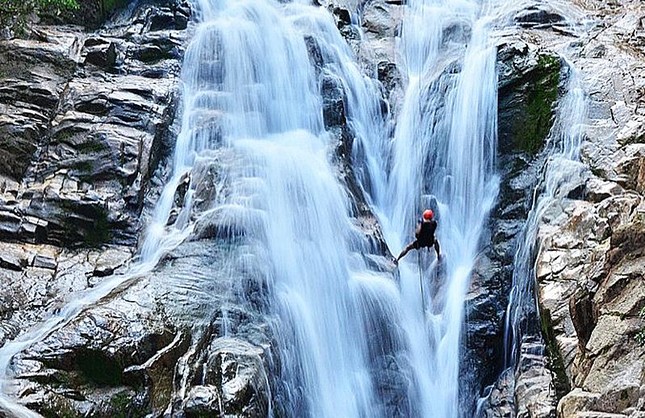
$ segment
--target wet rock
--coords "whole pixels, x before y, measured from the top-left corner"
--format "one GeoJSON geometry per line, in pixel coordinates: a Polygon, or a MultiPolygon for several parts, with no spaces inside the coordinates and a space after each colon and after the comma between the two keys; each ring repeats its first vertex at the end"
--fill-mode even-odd
{"type": "Polygon", "coordinates": [[[531,6],[522,10],[515,15],[514,20],[524,27],[528,27],[536,25],[551,24],[562,22],[566,19],[555,11],[547,8],[543,5],[538,6],[531,6]]]}
{"type": "MultiPolygon", "coordinates": [[[[504,341],[504,319],[507,297],[512,281],[513,263],[518,237],[529,209],[530,199],[528,192],[534,185],[536,179],[529,174],[536,169],[529,165],[529,160],[523,157],[522,152],[511,147],[500,145],[501,188],[497,206],[492,212],[489,224],[489,235],[481,240],[489,243],[483,250],[474,267],[469,291],[467,295],[464,347],[463,361],[460,367],[464,376],[464,381],[460,386],[460,402],[474,414],[477,408],[479,416],[503,416],[514,408],[512,402],[503,407],[499,398],[494,399],[495,406],[491,405],[492,400],[488,397],[483,406],[477,407],[478,398],[485,397],[485,392],[493,390],[497,397],[501,396],[499,391],[512,392],[513,388],[506,386],[512,379],[505,383],[497,378],[503,374],[505,350],[504,341]]],[[[508,127],[500,126],[500,136],[504,135],[508,127]]]]}
{"type": "Polygon", "coordinates": [[[263,358],[264,350],[253,346],[243,340],[227,338],[215,339],[210,348],[210,355],[206,364],[205,383],[216,384],[221,393],[222,411],[229,411],[248,416],[262,416],[268,412],[268,391],[263,358]]]}
{"type": "Polygon", "coordinates": [[[34,258],[33,262],[33,266],[39,268],[43,268],[48,269],[55,270],[57,266],[55,259],[42,255],[36,255],[34,258]]]}
{"type": "Polygon", "coordinates": [[[216,414],[221,413],[219,405],[222,403],[217,387],[209,385],[200,385],[192,388],[188,394],[184,409],[186,416],[190,418],[196,418],[211,414],[216,414]]]}
{"type": "Polygon", "coordinates": [[[404,94],[403,90],[404,86],[403,77],[397,65],[396,48],[393,47],[400,34],[401,23],[404,9],[403,4],[394,2],[373,1],[363,4],[361,20],[363,32],[360,46],[352,44],[358,58],[368,75],[380,81],[383,86],[384,106],[384,113],[389,109],[395,109],[400,105],[404,94]]]}
{"type": "MultiPolygon", "coordinates": [[[[159,44],[172,53],[163,60],[175,64],[158,64],[168,75],[178,73],[183,34],[169,31],[147,37],[145,31],[137,37],[130,36],[128,27],[112,26],[88,37],[72,32],[70,28],[47,27],[40,29],[40,40],[13,40],[0,42],[0,74],[12,74],[0,90],[0,104],[4,110],[0,123],[1,136],[6,143],[0,152],[0,158],[13,163],[0,165],[0,175],[19,183],[2,209],[2,235],[8,239],[71,246],[98,246],[111,242],[133,244],[138,230],[138,215],[142,208],[147,180],[163,152],[158,144],[168,132],[174,113],[176,80],[169,77],[152,81],[144,77],[137,61],[128,58],[124,52],[159,44]]],[[[119,18],[134,20],[135,27],[140,16],[134,11],[119,18]]],[[[154,13],[142,16],[140,26],[145,27],[154,13]]],[[[153,6],[141,5],[146,10],[153,6]]]]}
{"type": "MultiPolygon", "coordinates": [[[[567,379],[579,386],[559,402],[558,413],[564,416],[637,416],[644,403],[640,394],[642,349],[632,341],[640,328],[638,313],[643,306],[642,277],[642,154],[638,146],[643,132],[638,126],[615,135],[607,144],[583,147],[583,161],[592,168],[593,176],[578,171],[573,187],[562,191],[565,201],[549,210],[541,230],[538,260],[539,294],[549,340],[523,340],[516,387],[510,387],[508,370],[497,382],[493,381],[501,366],[502,318],[512,271],[510,265],[541,162],[536,155],[550,126],[551,96],[560,65],[530,37],[504,42],[500,48],[500,140],[501,200],[491,220],[490,246],[478,260],[468,298],[467,349],[476,354],[476,395],[493,383],[487,416],[554,416],[553,369],[566,369],[557,379],[567,379]],[[546,350],[559,350],[563,365],[550,365],[546,350]],[[533,129],[521,132],[515,123],[533,129]]],[[[261,309],[266,302],[261,255],[253,251],[237,253],[218,239],[233,235],[254,250],[247,231],[230,226],[243,224],[208,211],[207,202],[219,193],[216,158],[187,183],[178,197],[194,186],[197,235],[167,256],[153,273],[129,282],[37,347],[15,364],[21,377],[23,401],[52,416],[63,412],[98,416],[141,415],[267,415],[269,391],[265,384],[270,333],[261,309]]],[[[104,245],[106,241],[134,244],[144,192],[165,146],[172,114],[172,76],[177,74],[182,38],[174,30],[186,28],[188,12],[178,3],[140,4],[126,27],[107,29],[95,37],[98,41],[46,31],[44,38],[73,40],[44,46],[57,53],[48,62],[46,53],[15,40],[21,58],[0,64],[16,75],[0,93],[1,103],[0,129],[7,129],[4,159],[20,161],[1,176],[0,232],[5,239],[61,245],[104,245]],[[39,70],[53,66],[64,75],[55,79],[39,70]],[[32,88],[33,79],[45,86],[40,90],[32,88]]],[[[8,291],[0,295],[0,342],[13,337],[47,310],[59,295],[96,285],[121,269],[131,253],[122,248],[103,253],[93,250],[43,251],[44,246],[2,245],[0,282],[8,291]]],[[[362,4],[365,38],[360,49],[347,4],[336,8],[339,23],[364,67],[384,84],[383,110],[395,111],[401,84],[392,49],[403,1],[375,1],[362,4]]],[[[322,79],[325,123],[336,142],[341,176],[355,199],[356,230],[382,244],[378,227],[361,194],[352,165],[352,132],[346,128],[342,88],[336,79],[322,79]]],[[[638,108],[639,74],[628,65],[624,78],[596,70],[596,75],[624,98],[608,105],[597,91],[592,92],[594,126],[587,131],[589,140],[626,122],[638,108]]],[[[524,10],[515,17],[527,28],[560,23],[560,15],[542,7],[524,10]]],[[[601,33],[579,52],[582,60],[609,60],[617,55],[601,33]]],[[[385,362],[377,364],[385,377],[382,389],[391,397],[406,380],[385,362]]],[[[638,53],[640,31],[630,16],[624,26],[627,46],[638,53]]],[[[458,25],[443,29],[451,43],[458,43],[469,34],[458,25]]],[[[315,45],[307,43],[320,75],[324,58],[315,45]]],[[[406,417],[408,411],[392,398],[389,412],[406,417]]],[[[384,246],[373,252],[385,254],[384,246]]]]}
{"type": "MultiPolygon", "coordinates": [[[[1,243],[3,257],[12,263],[6,267],[0,265],[0,284],[4,290],[0,295],[0,332],[3,338],[13,338],[20,332],[25,332],[33,322],[42,320],[61,304],[68,300],[70,293],[85,290],[92,284],[96,284],[101,280],[93,277],[92,272],[100,251],[64,251],[56,247],[43,245],[1,243]]],[[[113,248],[109,251],[122,254],[123,263],[131,257],[131,252],[124,248],[119,249],[113,248]]]]}
{"type": "MultiPolygon", "coordinates": [[[[504,392],[506,401],[499,399],[494,402],[504,404],[495,406],[489,404],[480,408],[482,416],[503,416],[511,411],[516,414],[519,408],[527,408],[510,399],[517,395],[516,390],[523,390],[522,402],[539,405],[532,408],[550,411],[555,404],[552,398],[532,398],[551,384],[546,358],[540,358],[545,352],[544,347],[538,354],[521,343],[517,350],[518,362],[527,361],[523,356],[530,355],[532,366],[523,371],[517,371],[517,387],[508,372],[504,372],[505,363],[511,355],[505,351],[512,349],[505,345],[506,308],[515,270],[514,262],[526,222],[540,170],[545,160],[544,155],[539,153],[534,155],[521,148],[504,142],[500,139],[499,149],[500,189],[496,207],[492,210],[488,227],[490,233],[481,240],[487,243],[474,267],[471,282],[471,287],[467,296],[465,332],[468,336],[464,345],[464,357],[462,367],[465,376],[470,376],[471,386],[465,391],[477,393],[478,397],[467,393],[461,395],[474,409],[479,397],[492,387],[499,397],[504,392]],[[546,376],[537,380],[534,375],[546,376]]],[[[527,50],[513,47],[509,50],[500,49],[500,55],[510,54],[497,64],[505,65],[516,60],[506,77],[500,77],[499,85],[500,102],[507,101],[511,102],[515,87],[523,83],[512,77],[519,77],[532,66],[530,59],[526,63],[527,50]],[[523,51],[516,55],[512,51],[523,51]]],[[[544,344],[537,335],[540,331],[537,312],[533,311],[531,317],[523,318],[521,328],[532,338],[530,346],[544,344]]],[[[500,137],[511,138],[512,125],[502,123],[499,128],[500,137]]]]}
{"type": "Polygon", "coordinates": [[[480,256],[477,260],[466,301],[466,318],[465,331],[468,336],[465,344],[465,355],[461,365],[464,375],[470,375],[469,381],[473,382],[474,388],[478,393],[482,393],[485,387],[493,385],[503,367],[504,327],[505,299],[502,297],[509,283],[503,283],[501,279],[506,273],[498,260],[493,260],[485,256],[480,256]]]}
{"type": "Polygon", "coordinates": [[[507,368],[499,377],[493,386],[488,388],[489,392],[488,395],[483,397],[481,406],[478,409],[477,418],[511,418],[516,416],[516,411],[514,399],[514,383],[513,370],[507,368]]]}
{"type": "Polygon", "coordinates": [[[556,394],[552,384],[554,379],[551,373],[552,366],[546,363],[550,360],[545,354],[545,347],[541,341],[529,338],[522,341],[521,347],[520,362],[516,374],[515,390],[517,413],[517,417],[536,417],[547,418],[555,416],[556,402],[556,394]]]}
{"type": "Polygon", "coordinates": [[[621,195],[624,191],[624,189],[614,182],[604,181],[598,178],[594,177],[589,179],[585,188],[585,192],[584,199],[596,203],[598,203],[612,196],[621,195]]]}
{"type": "Polygon", "coordinates": [[[74,39],[70,36],[65,36],[60,43],[32,43],[25,41],[0,42],[0,79],[2,83],[0,90],[0,174],[16,181],[21,181],[37,148],[43,141],[54,113],[59,104],[60,94],[66,82],[71,76],[75,64],[73,58],[62,51],[72,46],[74,39]]]}
{"type": "Polygon", "coordinates": [[[22,271],[27,265],[28,261],[27,256],[24,251],[20,248],[5,248],[0,255],[0,268],[5,269],[16,271],[22,271]]]}
{"type": "Polygon", "coordinates": [[[125,266],[132,256],[132,253],[121,248],[109,248],[106,250],[101,252],[94,263],[94,269],[92,273],[94,277],[105,277],[113,274],[121,268],[125,266]]]}
{"type": "Polygon", "coordinates": [[[186,19],[178,21],[176,18],[176,14],[170,11],[162,10],[156,10],[149,19],[150,31],[157,31],[167,29],[185,29],[187,25],[186,19]]]}
{"type": "MultiPolygon", "coordinates": [[[[133,393],[142,383],[148,387],[146,408],[155,409],[160,395],[168,399],[170,389],[168,379],[165,387],[163,383],[172,370],[179,354],[175,348],[181,345],[181,335],[173,337],[171,332],[146,312],[144,296],[135,303],[120,300],[106,308],[98,309],[80,316],[65,329],[39,343],[20,356],[17,362],[18,378],[22,380],[21,385],[29,392],[36,392],[41,385],[65,386],[68,392],[54,391],[62,394],[70,410],[84,410],[88,403],[104,417],[118,412],[118,408],[141,409],[135,400],[122,395],[121,401],[128,405],[116,405],[111,401],[116,391],[133,393]],[[133,371],[136,367],[143,372],[142,378],[137,378],[133,371]]],[[[39,410],[56,412],[59,408],[54,398],[45,391],[45,396],[39,400],[32,399],[39,410]]]]}
{"type": "Polygon", "coordinates": [[[102,68],[106,70],[109,70],[116,66],[117,59],[116,45],[114,42],[96,43],[92,39],[92,46],[88,45],[88,40],[85,44],[86,55],[85,58],[85,62],[102,68]]]}
{"type": "MultiPolygon", "coordinates": [[[[43,26],[36,28],[38,36],[28,40],[15,39],[0,41],[0,146],[0,210],[0,344],[25,333],[69,303],[72,295],[118,277],[131,259],[138,236],[139,218],[152,173],[168,150],[168,136],[172,136],[177,82],[184,39],[181,29],[158,30],[154,36],[147,36],[155,7],[169,8],[175,18],[174,28],[186,28],[189,11],[185,4],[170,1],[154,6],[143,1],[135,7],[119,10],[114,20],[91,34],[73,26],[43,26]],[[153,45],[165,48],[163,61],[144,65],[126,53],[153,45]],[[145,76],[154,71],[163,76],[152,80],[145,76]]],[[[175,334],[171,327],[155,326],[154,305],[145,304],[145,291],[138,289],[138,297],[114,303],[111,310],[88,313],[40,346],[15,361],[15,369],[22,392],[22,402],[45,416],[72,414],[106,416],[142,415],[144,410],[161,412],[157,405],[167,406],[179,348],[185,351],[186,335],[172,346],[175,334]],[[146,391],[129,386],[146,383],[146,391]],[[137,371],[124,369],[147,364],[137,371]]],[[[91,26],[95,15],[88,12],[86,23],[91,26]]],[[[102,16],[109,11],[94,10],[102,16]]],[[[61,15],[56,21],[70,18],[61,15]]]]}
{"type": "MultiPolygon", "coordinates": [[[[97,417],[118,416],[125,411],[140,416],[167,412],[172,415],[201,416],[208,414],[259,416],[268,414],[269,397],[267,352],[270,348],[270,331],[261,312],[267,291],[257,281],[263,266],[257,260],[256,272],[244,246],[236,247],[214,240],[197,242],[189,241],[179,246],[154,271],[144,275],[117,275],[96,279],[116,281],[117,291],[79,313],[76,318],[16,358],[12,365],[18,379],[14,395],[31,408],[44,414],[55,415],[63,410],[70,414],[81,414],[91,410],[97,417]],[[220,268],[225,262],[230,267],[225,272],[220,268]]],[[[87,267],[116,265],[123,253],[116,248],[108,252],[89,255],[87,267]]],[[[81,268],[59,258],[58,274],[71,274],[81,268]]]]}
{"type": "Polygon", "coordinates": [[[513,149],[531,154],[534,154],[541,149],[553,122],[555,101],[557,100],[561,64],[558,57],[533,45],[520,40],[509,40],[502,41],[498,48],[497,62],[499,78],[498,122],[499,126],[499,143],[500,149],[513,149]]]}
{"type": "MultiPolygon", "coordinates": [[[[331,128],[340,127],[346,124],[346,116],[345,105],[346,97],[340,80],[330,75],[325,75],[322,80],[321,92],[323,97],[323,119],[327,128],[331,128]]],[[[351,144],[349,144],[349,148],[351,149],[351,144]]]]}

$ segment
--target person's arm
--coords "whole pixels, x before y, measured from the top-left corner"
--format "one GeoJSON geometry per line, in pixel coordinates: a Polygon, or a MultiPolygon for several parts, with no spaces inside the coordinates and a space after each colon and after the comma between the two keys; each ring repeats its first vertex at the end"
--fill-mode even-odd
{"type": "Polygon", "coordinates": [[[419,235],[421,230],[421,222],[419,222],[416,227],[415,233],[415,237],[418,238],[419,235]]]}

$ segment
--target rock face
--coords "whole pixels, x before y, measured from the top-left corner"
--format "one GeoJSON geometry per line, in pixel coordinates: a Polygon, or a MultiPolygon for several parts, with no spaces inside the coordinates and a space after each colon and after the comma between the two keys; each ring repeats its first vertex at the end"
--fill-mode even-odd
{"type": "MultiPolygon", "coordinates": [[[[76,25],[35,26],[29,39],[0,40],[0,246],[0,346],[53,314],[69,299],[69,295],[99,286],[107,276],[124,271],[135,251],[145,194],[150,192],[150,180],[160,161],[168,152],[177,98],[177,81],[190,11],[186,3],[169,1],[153,4],[142,2],[130,8],[116,11],[110,21],[91,33],[76,25]]],[[[167,347],[169,352],[185,342],[186,336],[174,343],[175,334],[150,317],[148,331],[129,329],[129,342],[122,345],[110,338],[128,321],[120,311],[102,311],[79,317],[79,335],[62,336],[50,346],[61,349],[39,358],[40,368],[46,367],[69,378],[66,395],[61,391],[24,401],[46,414],[61,416],[77,387],[84,385],[111,388],[124,379],[115,369],[128,362],[133,350],[143,350],[136,362],[167,347]]],[[[87,399],[75,411],[97,408],[109,416],[115,416],[106,405],[98,406],[87,399]]],[[[35,360],[25,360],[15,369],[33,377],[35,360]]],[[[49,388],[62,386],[60,381],[50,375],[49,388]]],[[[94,27],[98,13],[82,22],[94,27]]],[[[113,391],[115,404],[122,404],[123,396],[113,391]]]]}
{"type": "MultiPolygon", "coordinates": [[[[472,384],[466,389],[471,393],[462,395],[464,401],[474,404],[488,386],[492,387],[505,366],[504,328],[517,248],[531,204],[532,193],[538,178],[537,174],[544,159],[540,152],[543,148],[545,135],[552,124],[556,97],[539,93],[545,89],[557,91],[561,76],[559,61],[550,50],[527,43],[519,36],[501,38],[498,44],[498,53],[499,95],[498,104],[500,191],[497,204],[490,217],[488,234],[481,239],[486,244],[475,266],[470,289],[466,299],[465,354],[462,369],[470,372],[472,384]],[[541,127],[529,133],[519,127],[528,125],[541,127]],[[543,123],[527,122],[536,118],[544,119],[543,123]],[[543,113],[537,116],[537,108],[543,113]]],[[[508,388],[494,389],[497,397],[502,392],[509,394],[508,388]]],[[[511,405],[515,403],[512,398],[504,401],[511,405]]],[[[503,380],[510,381],[505,371],[503,380]]]]}
{"type": "Polygon", "coordinates": [[[139,8],[126,24],[112,26],[95,33],[80,33],[72,27],[38,27],[36,40],[13,40],[0,43],[0,105],[2,109],[0,122],[2,205],[0,209],[0,229],[4,240],[52,244],[60,246],[96,246],[106,243],[133,245],[136,239],[146,182],[160,157],[164,137],[173,118],[176,85],[183,34],[176,30],[152,30],[154,13],[162,13],[158,7],[139,8]]]}
{"type": "Polygon", "coordinates": [[[200,417],[206,415],[266,416],[268,408],[267,358],[269,343],[267,326],[258,309],[251,306],[258,301],[253,298],[255,284],[241,279],[245,273],[234,268],[223,273],[219,267],[236,255],[226,251],[215,240],[188,241],[169,254],[153,273],[142,277],[114,276],[109,280],[124,280],[116,294],[91,307],[59,330],[16,356],[13,367],[17,383],[13,391],[21,396],[22,403],[45,416],[80,416],[87,414],[98,417],[161,415],[200,417]],[[246,303],[236,302],[244,293],[246,303]]]}
{"type": "MultiPolygon", "coordinates": [[[[643,82],[640,16],[645,12],[640,3],[626,1],[619,8],[589,1],[580,14],[592,16],[595,27],[579,41],[566,39],[576,31],[562,26],[563,20],[526,10],[518,14],[524,28],[521,36],[545,47],[560,51],[570,59],[568,64],[577,69],[583,87],[588,93],[587,117],[583,131],[580,161],[563,161],[557,169],[560,175],[553,199],[544,207],[537,227],[535,276],[537,280],[537,293],[542,323],[536,348],[520,356],[513,397],[498,390],[491,405],[500,405],[499,398],[517,402],[513,414],[508,416],[508,408],[493,406],[487,412],[488,416],[635,417],[643,415],[643,349],[638,337],[643,325],[640,312],[645,304],[643,297],[643,234],[642,143],[643,121],[640,92],[643,82]],[[549,20],[539,25],[525,25],[529,15],[549,20]],[[532,357],[534,363],[526,369],[523,365],[532,357]]],[[[504,386],[502,376],[496,386],[504,386]]],[[[536,191],[542,194],[546,185],[536,191]]]]}

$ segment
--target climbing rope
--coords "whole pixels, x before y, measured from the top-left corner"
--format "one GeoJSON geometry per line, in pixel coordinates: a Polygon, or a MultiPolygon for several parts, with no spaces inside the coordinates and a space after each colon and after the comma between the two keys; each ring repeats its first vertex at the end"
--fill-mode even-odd
{"type": "Polygon", "coordinates": [[[424,314],[426,309],[425,306],[425,299],[424,295],[423,282],[421,260],[421,250],[419,247],[417,250],[418,266],[420,287],[423,313],[424,311],[424,314]]]}

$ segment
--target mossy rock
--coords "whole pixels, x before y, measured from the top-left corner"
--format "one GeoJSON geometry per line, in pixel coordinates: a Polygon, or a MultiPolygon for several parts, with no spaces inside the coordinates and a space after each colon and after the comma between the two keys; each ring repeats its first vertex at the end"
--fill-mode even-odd
{"type": "Polygon", "coordinates": [[[537,67],[534,72],[534,77],[528,87],[527,91],[525,107],[522,117],[516,119],[513,136],[515,140],[516,149],[529,153],[534,154],[540,150],[553,124],[554,114],[554,106],[557,99],[561,65],[559,58],[551,55],[540,55],[537,67]]]}
{"type": "Polygon", "coordinates": [[[58,394],[54,394],[37,410],[44,418],[80,418],[84,415],[76,410],[72,401],[58,394]]]}
{"type": "Polygon", "coordinates": [[[500,80],[498,117],[500,153],[505,154],[525,153],[532,156],[542,149],[554,122],[554,113],[558,97],[558,91],[560,83],[562,62],[558,56],[547,53],[536,53],[527,48],[508,48],[500,53],[500,65],[504,74],[500,80]]]}
{"type": "Polygon", "coordinates": [[[64,24],[76,24],[84,26],[88,29],[96,29],[103,25],[110,16],[116,11],[123,8],[128,4],[129,0],[77,0],[79,8],[72,10],[54,10],[53,13],[46,11],[40,12],[40,17],[45,23],[64,24]]]}
{"type": "Polygon", "coordinates": [[[150,409],[141,403],[141,400],[137,399],[137,392],[130,390],[123,390],[111,396],[109,400],[109,403],[104,412],[105,416],[109,416],[111,418],[129,418],[150,416],[150,409]]]}
{"type": "Polygon", "coordinates": [[[542,335],[546,345],[546,351],[548,363],[548,367],[553,374],[553,380],[556,398],[558,401],[565,395],[571,391],[571,387],[566,372],[566,368],[562,354],[559,349],[553,328],[552,321],[551,312],[540,304],[540,314],[542,335]]]}

